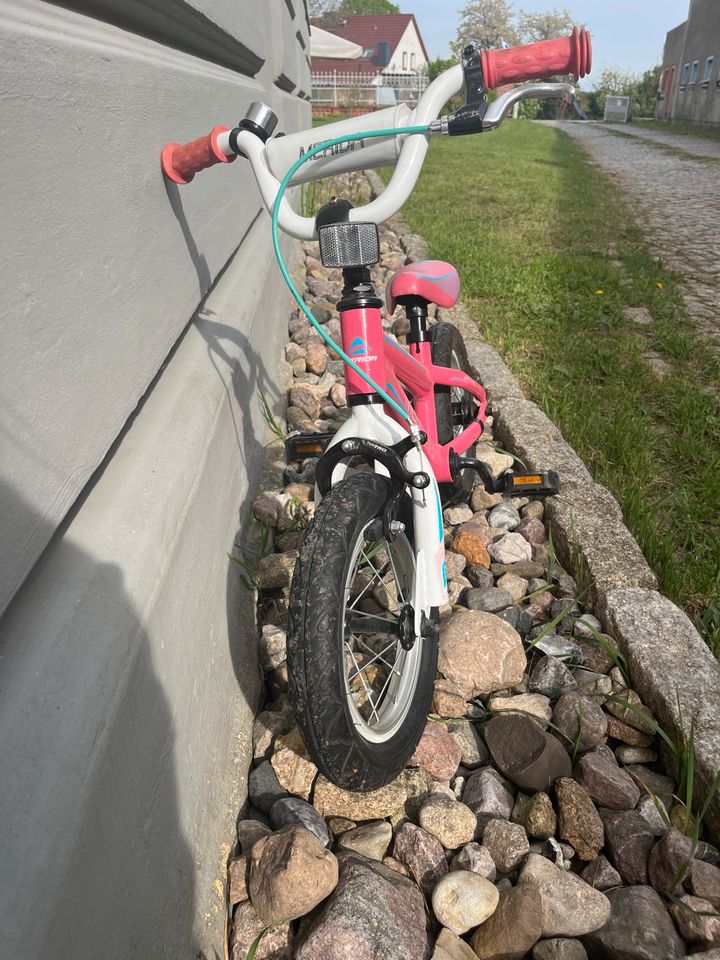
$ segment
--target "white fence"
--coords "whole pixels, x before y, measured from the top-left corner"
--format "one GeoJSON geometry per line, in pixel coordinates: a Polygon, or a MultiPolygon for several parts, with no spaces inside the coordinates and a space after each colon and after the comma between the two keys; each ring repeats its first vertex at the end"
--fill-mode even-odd
{"type": "Polygon", "coordinates": [[[402,74],[364,73],[352,73],[333,71],[320,73],[313,72],[311,76],[313,106],[351,109],[356,106],[361,107],[381,107],[392,106],[400,102],[415,103],[428,84],[427,73],[402,74]]]}

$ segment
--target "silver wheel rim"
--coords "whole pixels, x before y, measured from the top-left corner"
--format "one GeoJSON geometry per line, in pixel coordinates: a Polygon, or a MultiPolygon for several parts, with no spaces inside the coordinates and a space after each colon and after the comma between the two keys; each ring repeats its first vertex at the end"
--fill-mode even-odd
{"type": "Polygon", "coordinates": [[[365,540],[365,533],[374,521],[370,521],[363,529],[350,561],[344,592],[343,627],[343,678],[345,694],[351,719],[357,733],[370,743],[382,743],[392,738],[402,726],[412,703],[419,676],[423,639],[417,638],[411,650],[404,650],[397,635],[380,634],[349,628],[347,624],[350,614],[358,622],[367,617],[368,623],[376,617],[392,624],[398,622],[403,604],[415,604],[415,560],[412,547],[404,532],[399,533],[391,545],[384,538],[369,542],[365,540]],[[362,613],[363,600],[375,600],[375,592],[378,588],[390,597],[389,608],[376,613],[362,613]]]}

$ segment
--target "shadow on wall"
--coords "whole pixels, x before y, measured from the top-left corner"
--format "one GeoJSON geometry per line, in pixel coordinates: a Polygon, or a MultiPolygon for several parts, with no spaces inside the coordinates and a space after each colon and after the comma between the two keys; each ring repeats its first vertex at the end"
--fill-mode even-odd
{"type": "Polygon", "coordinates": [[[205,256],[199,252],[186,217],[178,184],[164,177],[165,188],[172,209],[180,228],[198,277],[199,289],[199,298],[202,299],[208,292],[212,284],[210,272],[205,256]]]}
{"type": "MultiPolygon", "coordinates": [[[[0,859],[4,873],[0,891],[0,955],[74,960],[197,957],[192,926],[194,899],[194,861],[180,822],[175,762],[176,739],[172,716],[152,661],[149,640],[124,591],[122,573],[116,565],[100,563],[62,538],[62,528],[26,583],[0,621],[0,823],[0,859]],[[38,577],[43,574],[44,596],[38,591],[38,577]]],[[[30,512],[20,499],[3,491],[4,503],[14,502],[16,511],[30,512]]]]}

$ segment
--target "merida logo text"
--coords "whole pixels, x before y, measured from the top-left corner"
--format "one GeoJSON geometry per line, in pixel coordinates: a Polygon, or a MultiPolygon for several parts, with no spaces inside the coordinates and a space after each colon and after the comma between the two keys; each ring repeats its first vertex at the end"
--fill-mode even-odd
{"type": "MultiPolygon", "coordinates": [[[[364,139],[332,145],[314,155],[311,159],[315,160],[331,156],[336,156],[354,151],[356,149],[360,149],[364,148],[364,139]]],[[[300,147],[299,156],[301,157],[318,145],[321,141],[317,143],[308,145],[307,149],[300,147]]]]}

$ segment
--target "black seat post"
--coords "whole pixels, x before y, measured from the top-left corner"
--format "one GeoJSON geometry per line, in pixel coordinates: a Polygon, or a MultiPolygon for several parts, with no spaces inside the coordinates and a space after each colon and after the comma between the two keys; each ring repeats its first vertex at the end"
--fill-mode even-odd
{"type": "Polygon", "coordinates": [[[404,296],[397,300],[405,309],[410,326],[410,330],[407,336],[407,341],[413,353],[413,345],[426,341],[430,338],[427,327],[428,301],[420,296],[404,296]]]}

